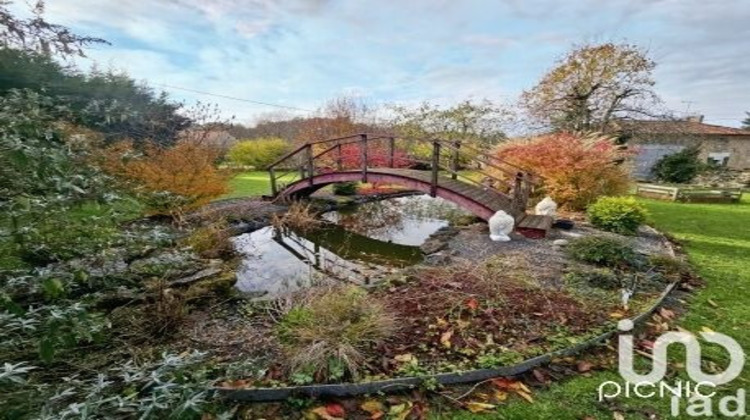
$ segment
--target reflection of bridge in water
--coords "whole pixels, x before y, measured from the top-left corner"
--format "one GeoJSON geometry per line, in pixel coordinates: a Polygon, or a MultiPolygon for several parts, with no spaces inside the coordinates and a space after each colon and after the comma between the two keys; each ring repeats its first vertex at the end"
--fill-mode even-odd
{"type": "Polygon", "coordinates": [[[280,230],[274,229],[273,240],[299,260],[319,272],[338,280],[363,284],[370,284],[374,277],[378,277],[383,274],[384,267],[403,267],[421,262],[422,254],[419,247],[398,244],[376,240],[353,232],[347,231],[336,225],[327,225],[326,227],[307,232],[296,232],[289,229],[280,230]]]}

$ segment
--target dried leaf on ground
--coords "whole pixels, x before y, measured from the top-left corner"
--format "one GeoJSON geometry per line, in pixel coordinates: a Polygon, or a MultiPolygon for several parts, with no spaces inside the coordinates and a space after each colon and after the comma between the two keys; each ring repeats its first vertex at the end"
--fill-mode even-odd
{"type": "Polygon", "coordinates": [[[496,407],[495,405],[486,403],[478,402],[468,402],[466,405],[466,409],[473,413],[477,413],[484,412],[486,411],[495,409],[496,407]]]}

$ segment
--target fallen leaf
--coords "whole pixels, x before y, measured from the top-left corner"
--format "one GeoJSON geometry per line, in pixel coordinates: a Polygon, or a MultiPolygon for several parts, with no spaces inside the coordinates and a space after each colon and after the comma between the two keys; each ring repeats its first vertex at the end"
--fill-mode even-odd
{"type": "Polygon", "coordinates": [[[404,420],[409,414],[411,412],[412,404],[411,402],[407,402],[392,406],[391,406],[388,413],[391,418],[398,420],[404,420]]]}
{"type": "Polygon", "coordinates": [[[534,401],[532,397],[529,392],[525,392],[522,390],[516,390],[516,393],[528,402],[531,403],[535,402],[534,401]]]}
{"type": "Polygon", "coordinates": [[[466,301],[466,305],[469,309],[473,310],[477,310],[479,306],[479,302],[474,298],[472,297],[466,301]]]}
{"type": "Polygon", "coordinates": [[[613,312],[608,315],[612,318],[619,319],[620,319],[624,317],[625,315],[621,312],[613,312]]]}
{"type": "Polygon", "coordinates": [[[706,300],[709,304],[710,305],[715,308],[718,308],[719,306],[715,301],[710,298],[706,300]]]}
{"type": "Polygon", "coordinates": [[[394,356],[394,360],[398,362],[407,363],[415,363],[417,359],[416,358],[416,357],[409,353],[405,354],[402,354],[394,356]]]}
{"type": "Polygon", "coordinates": [[[441,335],[440,340],[441,344],[446,348],[450,348],[451,346],[451,339],[453,334],[453,330],[448,330],[441,335]]]}
{"type": "Polygon", "coordinates": [[[332,416],[342,418],[346,416],[346,414],[345,410],[342,405],[335,403],[330,403],[325,406],[327,413],[332,416]]]}
{"type": "Polygon", "coordinates": [[[532,375],[533,375],[535,379],[541,383],[547,383],[548,379],[547,375],[543,370],[539,369],[533,369],[532,371],[532,375]]]}
{"type": "Polygon", "coordinates": [[[579,361],[577,365],[577,369],[579,373],[585,373],[591,371],[594,366],[593,364],[587,361],[579,361]]]}
{"type": "Polygon", "coordinates": [[[466,407],[470,412],[474,413],[478,413],[494,409],[497,407],[495,405],[486,403],[478,402],[467,402],[466,407]]]}
{"type": "Polygon", "coordinates": [[[318,418],[324,420],[340,420],[344,417],[339,417],[333,416],[329,414],[326,406],[321,406],[313,409],[309,411],[310,416],[306,416],[309,418],[318,418]]]}
{"type": "Polygon", "coordinates": [[[675,314],[673,311],[662,307],[662,308],[659,309],[659,314],[664,318],[668,320],[672,320],[675,316],[675,314]]]}
{"type": "Polygon", "coordinates": [[[384,405],[380,402],[376,400],[368,400],[363,403],[360,406],[361,409],[369,414],[370,414],[370,419],[379,419],[385,415],[385,409],[384,405]]]}
{"type": "Polygon", "coordinates": [[[701,331],[708,333],[714,333],[715,331],[708,327],[704,326],[701,329],[701,331]]]}
{"type": "Polygon", "coordinates": [[[613,418],[616,420],[625,420],[625,418],[623,414],[619,412],[613,412],[613,418]]]}
{"type": "Polygon", "coordinates": [[[514,389],[518,386],[516,384],[517,382],[511,379],[505,378],[496,378],[491,381],[494,386],[501,390],[507,390],[514,389]]]}
{"type": "Polygon", "coordinates": [[[525,392],[530,394],[531,392],[531,390],[522,382],[518,381],[517,383],[516,381],[517,388],[525,392]]]}
{"type": "Polygon", "coordinates": [[[508,395],[506,392],[500,390],[496,390],[493,396],[494,400],[495,400],[498,402],[502,402],[506,400],[508,395]]]}

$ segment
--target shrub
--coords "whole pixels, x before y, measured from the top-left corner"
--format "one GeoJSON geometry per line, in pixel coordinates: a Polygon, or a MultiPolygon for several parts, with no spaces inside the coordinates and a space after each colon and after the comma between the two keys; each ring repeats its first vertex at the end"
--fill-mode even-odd
{"type": "Polygon", "coordinates": [[[307,301],[292,308],[282,319],[277,328],[277,334],[284,347],[288,363],[288,367],[292,375],[306,375],[321,380],[340,380],[346,377],[355,379],[365,359],[364,354],[394,333],[395,329],[394,319],[383,305],[369,296],[366,291],[354,286],[345,286],[325,290],[310,297],[307,301]]]}
{"type": "Polygon", "coordinates": [[[540,137],[527,141],[506,143],[498,149],[496,156],[541,176],[545,192],[560,204],[574,210],[582,210],[597,198],[604,195],[620,195],[627,192],[629,185],[629,174],[624,166],[616,164],[626,156],[627,152],[620,150],[611,139],[604,137],[584,136],[563,132],[540,137]]]}
{"type": "Polygon", "coordinates": [[[228,158],[230,162],[236,165],[247,166],[251,166],[257,169],[264,169],[289,151],[289,145],[283,139],[272,137],[240,141],[232,146],[228,153],[228,158]]]}
{"type": "Polygon", "coordinates": [[[574,269],[565,274],[565,281],[575,284],[584,284],[588,286],[611,290],[620,288],[622,284],[620,279],[615,272],[607,268],[593,268],[589,269],[574,269]]]}
{"type": "Polygon", "coordinates": [[[303,204],[295,201],[284,214],[280,216],[275,213],[272,217],[271,223],[275,229],[280,230],[286,228],[290,228],[305,232],[315,229],[321,225],[322,221],[317,217],[315,212],[309,204],[303,204]]]}
{"type": "Polygon", "coordinates": [[[188,141],[179,141],[173,148],[162,148],[152,144],[145,145],[142,151],[136,150],[130,142],[122,142],[107,148],[100,157],[100,163],[105,170],[121,179],[146,205],[150,213],[156,215],[168,215],[180,220],[185,213],[195,209],[228,192],[228,183],[231,173],[217,168],[216,164],[221,150],[208,144],[188,141]]]}
{"type": "Polygon", "coordinates": [[[648,261],[649,266],[655,271],[665,276],[668,280],[672,281],[681,279],[684,276],[690,276],[693,272],[692,267],[686,262],[677,258],[662,254],[657,254],[649,256],[648,261]]]}
{"type": "Polygon", "coordinates": [[[223,221],[218,221],[196,229],[185,239],[184,243],[192,248],[192,250],[203,258],[214,259],[228,259],[235,255],[235,250],[234,245],[231,240],[232,236],[232,232],[227,223],[223,221]]]}
{"type": "Polygon", "coordinates": [[[339,195],[346,196],[353,195],[357,193],[357,183],[353,182],[346,182],[344,183],[340,183],[334,184],[333,189],[334,194],[339,195]]]}
{"type": "Polygon", "coordinates": [[[699,160],[700,149],[697,145],[686,148],[679,152],[662,157],[651,169],[652,174],[657,180],[672,183],[687,183],[693,180],[693,178],[705,169],[705,165],[699,160]]]}
{"type": "Polygon", "coordinates": [[[570,256],[579,261],[603,266],[612,267],[631,265],[635,260],[635,252],[630,246],[620,239],[604,236],[587,236],[573,241],[568,245],[567,250],[570,256]]]}
{"type": "Polygon", "coordinates": [[[588,207],[588,213],[589,219],[593,225],[604,230],[620,234],[629,235],[635,234],[639,226],[645,222],[647,218],[647,212],[644,206],[639,203],[632,197],[602,197],[588,207]]]}

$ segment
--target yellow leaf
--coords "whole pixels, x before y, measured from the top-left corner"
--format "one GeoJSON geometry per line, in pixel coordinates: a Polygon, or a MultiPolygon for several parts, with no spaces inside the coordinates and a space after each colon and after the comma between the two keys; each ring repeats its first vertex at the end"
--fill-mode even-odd
{"type": "Polygon", "coordinates": [[[390,407],[389,414],[390,418],[398,420],[404,420],[409,414],[411,412],[412,404],[411,402],[406,402],[401,404],[392,406],[390,407]]]}
{"type": "Polygon", "coordinates": [[[516,392],[517,394],[528,402],[531,403],[535,402],[534,401],[531,395],[528,393],[524,391],[520,390],[516,390],[516,392]]]}
{"type": "Polygon", "coordinates": [[[620,319],[624,317],[624,314],[620,312],[613,312],[608,315],[612,318],[619,319],[620,319]]]}
{"type": "Polygon", "coordinates": [[[704,326],[701,329],[701,331],[709,333],[714,333],[715,331],[708,327],[704,326]]]}
{"type": "Polygon", "coordinates": [[[310,410],[310,414],[311,413],[317,416],[317,418],[324,420],[339,420],[343,419],[341,417],[337,417],[331,416],[325,406],[321,406],[310,410]]]}
{"type": "Polygon", "coordinates": [[[451,339],[454,331],[450,330],[445,332],[441,335],[440,340],[441,344],[446,348],[450,348],[451,346],[451,339]]]}
{"type": "Polygon", "coordinates": [[[417,358],[408,352],[407,354],[403,354],[394,356],[394,360],[398,362],[407,363],[417,364],[417,358]]]}
{"type": "Polygon", "coordinates": [[[529,388],[522,382],[519,381],[518,384],[519,388],[525,392],[529,394],[531,394],[531,392],[529,388]]]}
{"type": "Polygon", "coordinates": [[[502,402],[506,400],[508,395],[507,394],[506,392],[498,390],[496,390],[494,394],[494,399],[499,402],[502,402]]]}
{"type": "Polygon", "coordinates": [[[718,308],[719,306],[715,301],[710,298],[706,300],[709,304],[710,305],[715,308],[718,308]]]}
{"type": "Polygon", "coordinates": [[[478,413],[494,409],[496,406],[492,404],[477,402],[470,402],[466,404],[466,408],[471,412],[474,413],[478,413]]]}
{"type": "Polygon", "coordinates": [[[367,412],[372,415],[384,412],[385,408],[383,404],[376,400],[368,400],[363,403],[359,406],[362,410],[367,412]]]}

